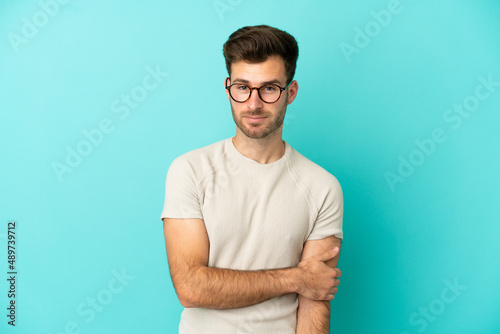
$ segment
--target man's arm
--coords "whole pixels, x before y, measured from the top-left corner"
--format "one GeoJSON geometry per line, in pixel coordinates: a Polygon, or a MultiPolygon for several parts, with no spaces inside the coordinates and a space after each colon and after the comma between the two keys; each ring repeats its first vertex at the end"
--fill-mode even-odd
{"type": "Polygon", "coordinates": [[[333,299],[335,277],[339,277],[339,271],[328,266],[325,262],[335,257],[339,250],[328,249],[301,262],[297,267],[273,270],[245,271],[208,267],[209,247],[209,240],[203,220],[199,219],[184,219],[164,218],[164,231],[170,274],[179,300],[184,307],[193,307],[222,309],[243,307],[253,305],[280,296],[291,293],[298,293],[315,300],[329,300],[333,299]]]}
{"type": "MultiPolygon", "coordinates": [[[[330,327],[330,301],[312,300],[299,294],[299,304],[297,314],[297,334],[328,334],[330,327]]],[[[307,241],[304,246],[302,257],[302,261],[321,253],[328,249],[339,247],[340,250],[341,239],[331,236],[323,239],[307,241]]],[[[336,269],[340,253],[340,251],[336,256],[326,262],[326,264],[336,269]]],[[[340,285],[340,281],[336,278],[335,285],[336,286],[340,285]]],[[[338,273],[337,277],[341,277],[341,272],[338,268],[338,273]]],[[[337,293],[337,289],[335,286],[333,293],[337,293]]]]}

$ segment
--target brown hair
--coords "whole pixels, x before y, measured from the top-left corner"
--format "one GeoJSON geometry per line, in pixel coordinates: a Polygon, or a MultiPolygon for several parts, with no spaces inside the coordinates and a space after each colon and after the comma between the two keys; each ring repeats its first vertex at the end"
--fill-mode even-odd
{"type": "Polygon", "coordinates": [[[298,56],[298,46],[294,37],[286,32],[267,25],[259,25],[257,26],[246,26],[239,29],[230,35],[223,47],[223,52],[225,59],[227,71],[231,76],[231,64],[242,60],[251,63],[258,63],[266,61],[270,56],[280,56],[284,61],[287,80],[287,84],[292,81],[295,73],[296,63],[298,56]]]}

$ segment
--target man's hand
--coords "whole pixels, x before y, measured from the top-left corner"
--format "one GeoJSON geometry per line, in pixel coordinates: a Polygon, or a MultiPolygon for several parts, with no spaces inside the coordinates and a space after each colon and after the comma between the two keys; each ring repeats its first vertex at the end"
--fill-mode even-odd
{"type": "Polygon", "coordinates": [[[326,262],[334,258],[339,252],[339,247],[334,248],[323,252],[306,259],[299,263],[297,268],[301,269],[300,276],[301,283],[297,291],[300,295],[313,300],[326,300],[330,301],[334,299],[334,296],[337,291],[337,286],[341,283],[338,279],[342,274],[340,269],[331,267],[324,262],[326,262]]]}

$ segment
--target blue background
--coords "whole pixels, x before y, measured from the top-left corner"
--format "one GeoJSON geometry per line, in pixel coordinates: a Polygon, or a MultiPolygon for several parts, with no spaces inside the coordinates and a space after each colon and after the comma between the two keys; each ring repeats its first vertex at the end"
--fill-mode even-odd
{"type": "Polygon", "coordinates": [[[332,333],[500,333],[499,243],[500,221],[499,135],[500,111],[500,5],[499,1],[400,0],[397,12],[380,24],[374,18],[391,5],[392,1],[250,1],[246,0],[194,1],[70,1],[65,5],[49,0],[0,3],[0,157],[0,259],[1,333],[176,333],[181,310],[169,276],[160,215],[163,206],[165,174],[172,160],[181,154],[236,134],[223,84],[226,73],[221,49],[230,33],[245,25],[268,24],[288,31],[297,38],[300,49],[296,78],[300,87],[298,97],[288,108],[283,137],[297,150],[335,175],[343,187],[345,206],[343,247],[339,267],[344,272],[338,294],[332,304],[332,333]],[[17,219],[17,327],[7,326],[7,221],[17,219]],[[446,120],[455,104],[472,103],[481,79],[495,81],[497,86],[479,88],[483,98],[469,116],[446,120]],[[444,139],[425,155],[414,141],[428,141],[435,129],[442,129],[444,139]],[[410,156],[417,165],[394,183],[387,180],[388,172],[395,176],[410,156]],[[104,120],[107,131],[90,146],[83,132],[98,128],[104,120]],[[69,150],[79,149],[86,153],[69,168],[66,161],[69,150]],[[125,94],[137,96],[135,107],[127,107],[121,99],[125,94]],[[150,90],[141,87],[150,70],[160,72],[156,81],[147,78],[150,90]],[[91,309],[92,300],[97,300],[99,311],[91,309]],[[347,43],[358,51],[345,53],[347,43]],[[53,167],[67,165],[62,174],[53,167]],[[448,284],[461,286],[453,293],[448,284]]]}

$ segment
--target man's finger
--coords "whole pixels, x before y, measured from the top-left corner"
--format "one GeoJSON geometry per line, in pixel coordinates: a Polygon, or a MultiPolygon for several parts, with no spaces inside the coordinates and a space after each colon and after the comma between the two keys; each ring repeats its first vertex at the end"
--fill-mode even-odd
{"type": "Polygon", "coordinates": [[[338,268],[334,268],[336,272],[337,272],[336,277],[341,277],[342,275],[342,271],[338,268]]]}
{"type": "Polygon", "coordinates": [[[333,248],[335,249],[331,249],[317,255],[316,258],[318,260],[323,262],[327,261],[331,259],[337,255],[339,251],[339,248],[337,247],[333,248]]]}

